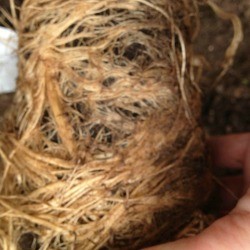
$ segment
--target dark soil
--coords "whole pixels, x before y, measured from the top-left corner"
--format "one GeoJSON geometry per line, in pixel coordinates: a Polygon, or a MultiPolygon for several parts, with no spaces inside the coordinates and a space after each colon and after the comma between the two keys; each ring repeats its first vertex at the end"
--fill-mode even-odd
{"type": "Polygon", "coordinates": [[[214,83],[215,75],[223,59],[223,54],[231,39],[233,32],[230,22],[221,20],[215,16],[213,12],[207,7],[202,8],[201,14],[202,18],[202,27],[201,34],[198,41],[197,52],[205,55],[209,62],[213,73],[206,73],[203,79],[204,91],[203,119],[205,127],[210,134],[224,134],[250,131],[250,117],[249,113],[250,109],[250,62],[249,58],[250,50],[250,0],[216,0],[216,2],[226,10],[237,14],[240,18],[242,22],[244,35],[244,39],[239,48],[234,64],[222,80],[214,87],[214,83]]]}

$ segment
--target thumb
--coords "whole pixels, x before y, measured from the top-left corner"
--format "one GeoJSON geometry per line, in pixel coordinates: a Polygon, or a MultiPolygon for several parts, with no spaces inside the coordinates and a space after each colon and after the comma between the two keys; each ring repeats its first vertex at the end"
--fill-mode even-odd
{"type": "Polygon", "coordinates": [[[211,226],[206,229],[200,234],[196,236],[157,246],[145,249],[146,250],[236,250],[243,250],[250,249],[250,188],[247,193],[241,198],[235,208],[226,216],[221,218],[214,222],[211,226]]]}

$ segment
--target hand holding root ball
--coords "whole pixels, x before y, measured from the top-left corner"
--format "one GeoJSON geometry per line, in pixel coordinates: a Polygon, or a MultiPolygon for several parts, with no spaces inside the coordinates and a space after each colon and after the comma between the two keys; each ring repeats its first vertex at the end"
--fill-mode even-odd
{"type": "Polygon", "coordinates": [[[224,191],[222,190],[223,211],[230,211],[227,215],[215,221],[212,225],[197,236],[180,240],[170,243],[146,249],[149,250],[242,250],[250,249],[250,187],[250,136],[249,132],[244,134],[232,135],[216,137],[210,139],[209,144],[211,148],[211,152],[213,159],[213,166],[218,167],[236,169],[242,169],[242,176],[226,177],[221,180],[229,190],[232,190],[236,197],[240,198],[238,201],[224,189],[224,191]]]}

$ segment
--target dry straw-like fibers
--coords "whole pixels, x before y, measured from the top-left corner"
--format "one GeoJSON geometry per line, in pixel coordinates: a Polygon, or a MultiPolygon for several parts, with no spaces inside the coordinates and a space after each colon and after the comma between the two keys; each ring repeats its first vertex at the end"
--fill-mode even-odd
{"type": "Polygon", "coordinates": [[[20,10],[20,20],[14,23],[19,35],[19,78],[14,102],[1,125],[0,142],[0,249],[14,249],[68,249],[84,250],[101,249],[138,249],[143,246],[154,244],[161,240],[174,239],[188,224],[191,230],[200,229],[205,219],[199,213],[199,209],[209,195],[211,180],[204,154],[204,135],[199,125],[200,107],[200,91],[197,85],[199,69],[194,68],[191,43],[198,27],[197,10],[197,1],[184,0],[25,0],[20,10]]]}

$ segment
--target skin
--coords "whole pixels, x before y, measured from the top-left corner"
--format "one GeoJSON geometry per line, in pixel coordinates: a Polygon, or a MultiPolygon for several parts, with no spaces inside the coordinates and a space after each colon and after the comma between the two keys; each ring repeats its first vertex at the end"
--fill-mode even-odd
{"type": "Polygon", "coordinates": [[[246,133],[242,134],[235,134],[224,136],[215,137],[211,138],[209,144],[211,151],[213,162],[213,166],[216,168],[225,168],[238,169],[242,170],[242,174],[237,176],[223,178],[221,181],[234,193],[234,197],[224,190],[221,194],[224,207],[222,209],[229,211],[225,216],[217,220],[209,227],[200,234],[196,236],[157,246],[145,249],[143,250],[246,250],[250,249],[250,168],[250,133],[246,133]],[[235,199],[235,195],[240,198],[237,200],[235,199]]]}

